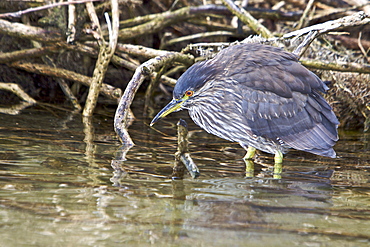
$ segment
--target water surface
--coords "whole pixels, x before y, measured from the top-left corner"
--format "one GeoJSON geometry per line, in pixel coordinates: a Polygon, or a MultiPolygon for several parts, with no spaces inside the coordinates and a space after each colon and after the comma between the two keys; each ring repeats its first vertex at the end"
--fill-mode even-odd
{"type": "Polygon", "coordinates": [[[243,157],[245,152],[238,145],[207,134],[194,125],[188,118],[186,112],[174,114],[151,128],[147,126],[151,119],[140,116],[141,108],[135,111],[136,119],[129,130],[135,145],[127,153],[125,161],[116,161],[117,153],[120,146],[112,126],[113,109],[106,109],[95,115],[91,127],[84,125],[80,115],[47,107],[36,106],[28,109],[16,116],[0,115],[0,246],[237,246],[368,246],[370,242],[370,209],[369,136],[360,132],[340,132],[340,140],[335,148],[341,158],[331,159],[294,151],[286,156],[281,180],[272,178],[273,156],[262,154],[255,166],[254,178],[245,178],[243,157]],[[186,172],[184,179],[171,180],[174,157],[177,148],[176,133],[176,122],[180,117],[188,121],[190,133],[190,151],[201,172],[200,178],[192,179],[186,172]],[[120,165],[121,170],[114,170],[110,164],[120,165]]]}

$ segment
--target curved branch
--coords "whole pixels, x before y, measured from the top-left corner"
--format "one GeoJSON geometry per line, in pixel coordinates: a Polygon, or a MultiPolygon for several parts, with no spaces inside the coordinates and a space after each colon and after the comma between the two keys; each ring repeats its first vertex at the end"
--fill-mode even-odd
{"type": "Polygon", "coordinates": [[[35,100],[26,93],[18,84],[12,83],[8,83],[0,82],[0,90],[6,90],[11,92],[15,94],[22,100],[29,103],[34,104],[36,103],[36,100],[35,100]]]}
{"type": "Polygon", "coordinates": [[[139,87],[142,83],[146,77],[166,64],[176,62],[174,61],[180,62],[186,64],[190,64],[194,62],[194,58],[190,55],[185,55],[180,53],[172,52],[168,52],[167,54],[153,58],[144,63],[137,68],[132,78],[128,84],[120,101],[115,114],[114,123],[114,128],[120,139],[122,143],[128,145],[132,145],[134,144],[127,131],[129,121],[128,116],[130,107],[134,97],[139,87]]]}

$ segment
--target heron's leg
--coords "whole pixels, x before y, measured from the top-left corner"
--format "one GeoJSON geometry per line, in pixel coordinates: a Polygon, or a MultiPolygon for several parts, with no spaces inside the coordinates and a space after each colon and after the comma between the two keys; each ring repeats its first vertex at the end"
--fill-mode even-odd
{"type": "Polygon", "coordinates": [[[282,168],[283,156],[282,152],[278,150],[277,150],[275,154],[274,160],[275,160],[273,175],[273,178],[276,179],[281,179],[282,168]]]}
{"type": "Polygon", "coordinates": [[[243,159],[246,165],[246,177],[253,177],[254,175],[254,164],[252,160],[252,159],[255,155],[256,149],[254,147],[248,146],[247,152],[243,159]]]}
{"type": "Polygon", "coordinates": [[[244,158],[245,165],[246,163],[245,177],[250,178],[254,177],[254,164],[252,160],[248,159],[249,160],[245,159],[244,158]]]}
{"type": "Polygon", "coordinates": [[[281,179],[282,169],[282,163],[276,163],[274,164],[273,177],[275,179],[281,179]]]}
{"type": "Polygon", "coordinates": [[[254,157],[256,150],[256,148],[249,146],[248,147],[247,152],[243,159],[246,160],[250,160],[254,157]]]}
{"type": "Polygon", "coordinates": [[[279,163],[280,165],[283,161],[283,153],[281,151],[277,150],[275,154],[274,161],[275,159],[275,164],[279,163]]]}

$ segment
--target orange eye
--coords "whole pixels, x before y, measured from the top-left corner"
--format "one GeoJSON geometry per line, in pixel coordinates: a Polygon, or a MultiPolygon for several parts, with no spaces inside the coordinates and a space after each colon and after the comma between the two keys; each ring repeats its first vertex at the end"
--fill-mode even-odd
{"type": "Polygon", "coordinates": [[[194,93],[194,91],[189,90],[185,92],[185,95],[189,97],[191,97],[194,93]]]}

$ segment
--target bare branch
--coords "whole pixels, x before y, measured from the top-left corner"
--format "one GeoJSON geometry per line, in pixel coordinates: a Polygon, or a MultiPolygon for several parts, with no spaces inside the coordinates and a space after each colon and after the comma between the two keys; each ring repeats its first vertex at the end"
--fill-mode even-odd
{"type": "MultiPolygon", "coordinates": [[[[76,110],[77,109],[79,112],[82,108],[81,106],[78,102],[78,99],[77,99],[68,85],[65,81],[65,79],[57,77],[56,80],[62,90],[67,98],[68,98],[76,110]]],[[[56,65],[51,58],[47,55],[45,56],[43,56],[42,59],[48,65],[57,69],[57,67],[56,65]]]]}
{"type": "Polygon", "coordinates": [[[175,44],[180,42],[189,41],[196,39],[208,37],[221,36],[223,37],[235,35],[234,34],[233,32],[223,31],[215,31],[213,32],[209,32],[199,33],[195,34],[172,39],[162,44],[160,48],[162,49],[167,46],[175,44]]]}
{"type": "Polygon", "coordinates": [[[139,66],[136,70],[132,78],[128,84],[120,101],[116,111],[114,122],[114,126],[115,130],[119,137],[122,143],[129,145],[133,145],[133,142],[130,137],[127,131],[129,118],[128,117],[129,109],[136,93],[139,87],[147,76],[158,69],[163,66],[167,63],[172,63],[176,61],[187,64],[193,63],[193,58],[192,56],[174,52],[167,52],[167,54],[157,57],[151,59],[139,66]]]}
{"type": "MultiPolygon", "coordinates": [[[[72,43],[75,41],[76,33],[76,8],[74,4],[70,4],[69,6],[68,4],[68,28],[67,39],[67,43],[72,43]]],[[[71,0],[67,0],[71,3],[75,2],[72,0],[71,0]]]]}
{"type": "Polygon", "coordinates": [[[27,58],[35,57],[39,57],[52,52],[52,51],[56,51],[60,48],[57,46],[47,46],[45,47],[28,49],[17,51],[5,53],[0,53],[0,63],[7,63],[16,61],[21,60],[27,58]]]}
{"type": "Polygon", "coordinates": [[[307,17],[309,13],[312,8],[315,1],[316,0],[309,0],[309,1],[302,15],[302,17],[301,17],[297,26],[296,29],[300,29],[305,26],[308,22],[308,21],[307,17]]]}
{"type": "Polygon", "coordinates": [[[270,38],[274,37],[268,29],[261,24],[251,15],[244,9],[237,6],[236,6],[234,2],[230,0],[222,0],[223,3],[228,7],[230,11],[238,17],[241,21],[249,26],[252,30],[266,38],[270,38]]]}
{"type": "MultiPolygon", "coordinates": [[[[49,76],[58,77],[74,81],[79,82],[87,86],[90,86],[91,77],[85,76],[75,72],[69,70],[58,68],[53,68],[53,67],[41,64],[30,63],[12,62],[9,66],[18,68],[30,72],[49,76]]],[[[120,97],[122,93],[121,89],[111,86],[107,84],[103,83],[101,89],[102,94],[109,98],[117,101],[120,97]]]]}
{"type": "MultiPolygon", "coordinates": [[[[95,108],[100,89],[106,72],[111,59],[115,51],[118,39],[119,19],[118,0],[111,0],[112,14],[112,18],[113,18],[110,36],[109,47],[102,38],[100,48],[98,59],[94,71],[93,75],[93,79],[90,86],[88,95],[83,113],[84,116],[92,116],[94,108],[95,108]]],[[[92,10],[90,6],[90,16],[94,22],[96,17],[95,10],[92,10]]],[[[89,3],[86,5],[92,5],[92,3],[89,3]]]]}
{"type": "Polygon", "coordinates": [[[42,6],[19,11],[15,12],[9,13],[0,14],[0,18],[12,17],[16,17],[17,18],[22,16],[20,15],[22,15],[33,12],[44,10],[50,8],[67,5],[74,4],[80,4],[88,2],[93,2],[102,1],[104,0],[77,0],[73,1],[74,0],[67,2],[60,2],[46,5],[42,6]]]}
{"type": "Polygon", "coordinates": [[[93,4],[92,2],[88,2],[85,4],[86,8],[86,9],[92,23],[92,28],[90,29],[94,30],[92,34],[93,34],[94,38],[98,41],[99,45],[102,45],[101,42],[104,42],[103,36],[101,31],[101,27],[93,4]]]}
{"type": "Polygon", "coordinates": [[[11,92],[15,94],[24,101],[33,104],[37,103],[36,102],[36,100],[35,100],[31,97],[25,92],[24,91],[18,84],[12,83],[8,83],[0,82],[0,90],[6,90],[11,92]]]}
{"type": "Polygon", "coordinates": [[[301,59],[300,62],[305,66],[311,68],[325,70],[331,70],[345,72],[365,73],[369,74],[370,72],[370,64],[365,64],[351,63],[336,61],[338,62],[327,62],[318,60],[306,59],[301,59]]]}
{"type": "Polygon", "coordinates": [[[62,35],[58,32],[48,31],[42,28],[26,25],[19,23],[12,23],[8,21],[0,19],[0,33],[21,38],[29,39],[38,41],[43,42],[58,42],[62,41],[62,35]]]}
{"type": "Polygon", "coordinates": [[[344,28],[364,25],[369,24],[370,24],[370,18],[362,11],[361,11],[352,15],[343,17],[339,19],[328,21],[327,22],[311,26],[295,31],[288,33],[283,36],[284,39],[296,37],[299,37],[313,31],[317,31],[320,35],[321,34],[327,33],[331,31],[336,31],[340,30],[344,28]]]}

